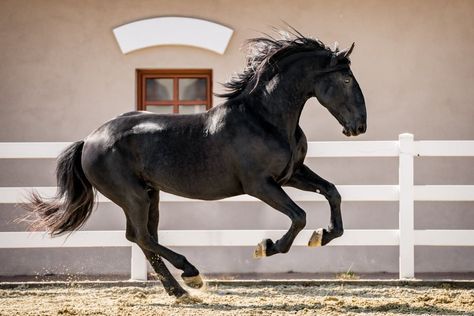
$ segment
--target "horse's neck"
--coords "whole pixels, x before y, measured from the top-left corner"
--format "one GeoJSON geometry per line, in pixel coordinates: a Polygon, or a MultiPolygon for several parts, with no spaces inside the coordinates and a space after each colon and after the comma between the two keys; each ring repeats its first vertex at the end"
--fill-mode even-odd
{"type": "Polygon", "coordinates": [[[260,96],[258,99],[259,104],[254,106],[260,109],[261,116],[289,139],[293,139],[299,124],[300,115],[307,100],[312,96],[309,90],[301,81],[293,80],[288,77],[276,75],[266,82],[261,84],[256,94],[260,96]]]}

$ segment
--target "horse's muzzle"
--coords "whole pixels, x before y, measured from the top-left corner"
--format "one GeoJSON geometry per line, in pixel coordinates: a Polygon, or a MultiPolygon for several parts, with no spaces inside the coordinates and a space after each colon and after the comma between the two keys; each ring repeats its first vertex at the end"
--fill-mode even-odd
{"type": "Polygon", "coordinates": [[[360,123],[356,126],[358,127],[344,127],[343,131],[342,131],[344,135],[349,136],[347,137],[353,136],[357,136],[357,135],[365,133],[367,129],[367,124],[365,123],[360,123]]]}

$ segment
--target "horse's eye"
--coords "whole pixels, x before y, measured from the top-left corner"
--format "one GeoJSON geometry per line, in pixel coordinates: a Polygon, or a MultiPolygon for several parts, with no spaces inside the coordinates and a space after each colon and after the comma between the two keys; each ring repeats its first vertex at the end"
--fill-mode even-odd
{"type": "Polygon", "coordinates": [[[347,77],[344,81],[344,83],[348,84],[349,82],[350,84],[350,79],[348,78],[347,77]]]}

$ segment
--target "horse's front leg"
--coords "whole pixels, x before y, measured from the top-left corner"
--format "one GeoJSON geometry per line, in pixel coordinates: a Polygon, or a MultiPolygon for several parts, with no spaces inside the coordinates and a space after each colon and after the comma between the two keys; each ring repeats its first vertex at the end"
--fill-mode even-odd
{"type": "Polygon", "coordinates": [[[281,187],[274,180],[269,180],[262,183],[253,183],[251,187],[245,192],[261,200],[289,217],[292,223],[288,231],[278,240],[274,242],[270,239],[263,240],[257,247],[253,255],[257,258],[273,255],[279,253],[284,253],[288,252],[297,234],[303,229],[306,224],[306,213],[297,205],[291,199],[281,187]]]}
{"type": "Polygon", "coordinates": [[[292,177],[285,185],[307,191],[311,191],[319,193],[325,196],[329,203],[331,211],[330,222],[328,229],[323,229],[321,228],[315,231],[307,244],[312,247],[323,246],[330,242],[333,239],[339,237],[343,234],[343,225],[340,205],[341,203],[341,196],[334,185],[316,174],[305,165],[303,165],[295,171],[292,177]]]}

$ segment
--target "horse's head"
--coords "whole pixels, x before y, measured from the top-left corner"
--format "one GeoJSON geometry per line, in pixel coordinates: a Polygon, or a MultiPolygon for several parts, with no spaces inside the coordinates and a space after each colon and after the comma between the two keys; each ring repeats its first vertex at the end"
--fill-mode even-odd
{"type": "Polygon", "coordinates": [[[367,127],[367,117],[364,97],[360,88],[350,68],[350,64],[348,58],[354,47],[354,43],[350,48],[340,51],[336,47],[322,70],[323,72],[318,74],[315,89],[315,95],[318,100],[338,121],[343,127],[343,133],[347,136],[355,136],[365,132],[367,127]]]}

